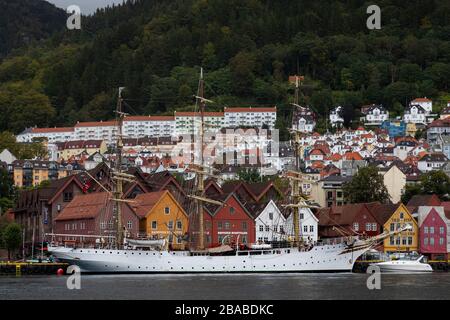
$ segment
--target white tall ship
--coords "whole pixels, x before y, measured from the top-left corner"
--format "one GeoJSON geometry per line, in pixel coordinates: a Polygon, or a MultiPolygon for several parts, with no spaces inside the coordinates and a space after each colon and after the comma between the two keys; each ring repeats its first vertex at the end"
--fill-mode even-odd
{"type": "MultiPolygon", "coordinates": [[[[386,232],[376,237],[363,240],[353,237],[329,239],[324,243],[314,245],[302,243],[300,239],[299,212],[301,208],[309,206],[300,191],[300,182],[305,179],[299,172],[299,160],[296,164],[296,171],[292,171],[287,177],[291,180],[293,204],[285,206],[293,209],[294,221],[294,238],[285,247],[275,248],[268,244],[254,244],[249,250],[239,250],[239,245],[233,248],[225,244],[217,248],[205,249],[205,238],[203,222],[203,203],[224,205],[216,200],[206,199],[204,192],[204,177],[209,174],[205,165],[202,151],[200,163],[195,168],[197,191],[190,197],[196,202],[196,212],[191,213],[198,219],[199,229],[195,237],[198,243],[193,251],[169,251],[166,239],[148,240],[126,239],[123,232],[120,203],[122,194],[122,181],[133,178],[121,172],[122,140],[121,124],[125,115],[122,111],[122,99],[120,91],[117,109],[118,123],[117,159],[112,178],[115,182],[113,197],[116,228],[115,244],[106,248],[79,248],[49,245],[47,250],[59,261],[79,266],[83,273],[236,273],[291,272],[351,272],[355,262],[360,256],[386,238],[409,229],[411,226],[405,226],[394,232],[386,232]]],[[[201,114],[201,138],[203,143],[204,127],[203,116],[207,100],[203,98],[203,76],[201,74],[197,99],[201,114]]],[[[298,156],[298,143],[300,135],[298,131],[293,131],[298,156]]],[[[297,81],[296,99],[293,105],[297,107],[299,86],[297,81]]]]}

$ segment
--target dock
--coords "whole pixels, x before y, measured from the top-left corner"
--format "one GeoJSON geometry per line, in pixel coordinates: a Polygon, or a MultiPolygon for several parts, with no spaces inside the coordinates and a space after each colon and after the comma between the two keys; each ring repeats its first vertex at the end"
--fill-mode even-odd
{"type": "Polygon", "coordinates": [[[61,263],[38,263],[16,262],[0,262],[0,275],[13,275],[17,276],[28,275],[56,275],[58,270],[61,269],[63,270],[65,275],[68,265],[69,264],[61,263]]]}

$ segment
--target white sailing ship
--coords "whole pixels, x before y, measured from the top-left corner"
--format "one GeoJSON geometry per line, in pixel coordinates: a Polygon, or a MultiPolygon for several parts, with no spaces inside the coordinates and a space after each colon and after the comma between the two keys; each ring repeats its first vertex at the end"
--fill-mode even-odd
{"type": "MultiPolygon", "coordinates": [[[[216,200],[206,199],[204,192],[204,177],[209,174],[203,160],[203,152],[201,152],[201,160],[195,171],[197,178],[197,192],[191,197],[196,204],[196,212],[192,213],[198,221],[199,229],[195,237],[198,243],[193,251],[170,251],[165,240],[150,240],[124,239],[120,205],[122,193],[122,181],[133,178],[121,171],[122,141],[122,123],[123,119],[121,90],[119,90],[119,100],[117,109],[118,125],[117,157],[115,169],[112,177],[115,183],[113,200],[115,204],[114,213],[116,224],[115,246],[107,248],[79,248],[49,245],[48,250],[59,261],[79,266],[82,272],[89,273],[221,273],[270,272],[351,272],[355,262],[360,256],[386,238],[409,229],[410,225],[393,232],[386,232],[376,237],[362,240],[356,237],[334,238],[316,245],[304,244],[300,239],[299,212],[301,208],[310,206],[301,195],[300,184],[305,178],[298,172],[299,164],[297,159],[296,171],[292,171],[287,177],[291,180],[293,204],[285,206],[293,209],[294,219],[294,238],[284,247],[278,247],[265,244],[251,244],[248,250],[240,250],[239,245],[234,248],[224,244],[220,248],[205,249],[205,238],[203,222],[203,203],[224,205],[216,200]]],[[[203,140],[204,128],[203,118],[206,100],[203,91],[203,71],[200,80],[197,101],[200,106],[201,120],[200,134],[203,140]]],[[[294,130],[294,136],[298,160],[298,150],[299,132],[294,130]]],[[[298,94],[299,86],[297,80],[296,100],[293,106],[298,106],[298,94]]]]}

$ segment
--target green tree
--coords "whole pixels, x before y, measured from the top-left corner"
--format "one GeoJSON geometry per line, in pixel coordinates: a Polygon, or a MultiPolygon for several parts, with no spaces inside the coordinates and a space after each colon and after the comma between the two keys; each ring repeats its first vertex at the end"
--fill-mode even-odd
{"type": "Polygon", "coordinates": [[[360,168],[357,174],[353,177],[351,181],[344,184],[343,190],[345,199],[350,203],[361,203],[374,202],[378,201],[384,203],[389,202],[389,194],[383,180],[383,177],[378,173],[378,169],[373,166],[362,168],[360,168]]]}
{"type": "Polygon", "coordinates": [[[11,259],[11,255],[14,251],[20,247],[22,239],[22,231],[20,225],[19,225],[15,223],[11,223],[6,226],[6,227],[2,233],[2,235],[4,246],[8,251],[8,257],[9,261],[11,259]]]}
{"type": "Polygon", "coordinates": [[[406,187],[405,193],[401,200],[406,203],[415,195],[420,195],[418,194],[427,195],[435,194],[442,199],[448,199],[450,192],[450,178],[441,170],[437,171],[433,171],[426,173],[422,175],[418,184],[406,187]]]}
{"type": "Polygon", "coordinates": [[[238,178],[238,180],[243,181],[250,183],[262,182],[262,179],[257,169],[242,169],[237,172],[238,178]]]}

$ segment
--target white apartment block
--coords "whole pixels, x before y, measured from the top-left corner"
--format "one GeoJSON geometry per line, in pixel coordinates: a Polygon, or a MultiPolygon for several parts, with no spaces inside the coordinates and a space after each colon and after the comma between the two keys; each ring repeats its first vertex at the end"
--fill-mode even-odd
{"type": "Polygon", "coordinates": [[[125,137],[133,138],[154,137],[169,137],[174,135],[175,129],[175,116],[129,116],[124,119],[123,129],[123,133],[125,137]]]}
{"type": "MultiPolygon", "coordinates": [[[[174,131],[177,136],[189,134],[196,134],[200,132],[201,118],[201,114],[198,112],[175,112],[175,129],[174,131]]],[[[205,112],[204,115],[205,131],[212,131],[214,132],[220,130],[224,125],[224,112],[205,112]]]]}
{"type": "Polygon", "coordinates": [[[25,143],[32,142],[36,138],[44,138],[48,139],[48,142],[51,143],[63,141],[67,141],[76,140],[75,135],[74,128],[73,127],[69,128],[29,128],[24,131],[20,134],[16,136],[17,142],[25,143]]]}
{"type": "MultiPolygon", "coordinates": [[[[174,116],[129,116],[124,119],[123,128],[123,138],[166,137],[176,137],[187,134],[198,134],[200,129],[201,120],[201,116],[199,112],[175,112],[174,116]]],[[[103,140],[108,144],[113,144],[116,142],[118,130],[116,121],[101,121],[99,122],[78,122],[74,127],[68,128],[29,128],[20,134],[16,136],[17,142],[31,142],[33,138],[47,138],[49,143],[82,140],[103,140]]],[[[250,127],[255,127],[260,128],[266,125],[271,129],[275,128],[276,116],[276,108],[229,108],[222,112],[204,112],[205,131],[209,131],[216,132],[223,128],[250,127]]]]}
{"type": "Polygon", "coordinates": [[[251,107],[247,108],[225,108],[224,114],[225,118],[224,124],[226,128],[241,127],[263,127],[263,125],[267,125],[271,129],[275,128],[277,108],[276,107],[268,108],[254,108],[251,107]]]}
{"type": "Polygon", "coordinates": [[[108,144],[114,144],[117,138],[118,129],[115,121],[102,121],[98,122],[78,122],[74,128],[76,140],[104,140],[108,144]]]}

